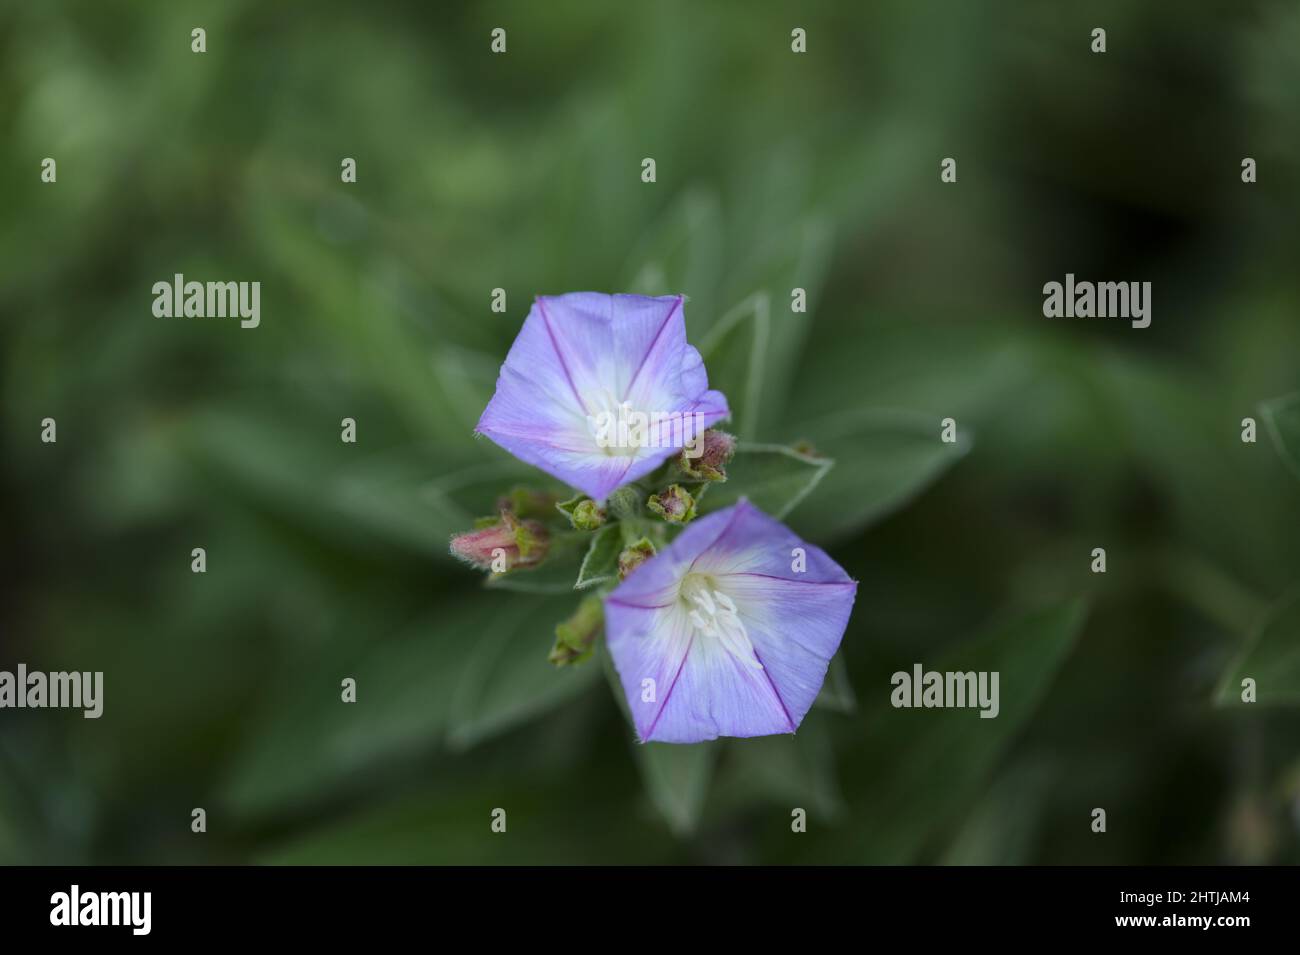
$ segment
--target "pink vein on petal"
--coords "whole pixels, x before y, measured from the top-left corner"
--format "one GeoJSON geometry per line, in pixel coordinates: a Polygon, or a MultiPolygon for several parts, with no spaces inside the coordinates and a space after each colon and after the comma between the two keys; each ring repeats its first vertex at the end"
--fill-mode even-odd
{"type": "Polygon", "coordinates": [[[699,559],[714,549],[732,528],[744,510],[740,504],[733,506],[733,512],[723,529],[708,546],[700,550],[687,569],[687,573],[692,572],[699,559]]]}
{"type": "Polygon", "coordinates": [[[540,296],[536,301],[547,333],[570,388],[576,400],[584,413],[590,416],[590,412],[578,392],[569,369],[552,330],[543,300],[540,296]]]}
{"type": "Polygon", "coordinates": [[[656,346],[661,335],[682,303],[682,296],[678,295],[662,324],[656,333],[628,384],[621,398],[622,401],[626,401],[647,361],[656,346]]]}
{"type": "Polygon", "coordinates": [[[719,573],[715,575],[720,578],[733,577],[750,577],[795,584],[822,586],[856,586],[857,582],[852,580],[838,581],[809,580],[801,578],[784,577],[776,575],[760,573],[751,571],[732,571],[719,573]]]}
{"type": "Polygon", "coordinates": [[[763,668],[762,672],[766,678],[783,712],[792,733],[796,731],[797,727],[782,697],[771,676],[770,672],[762,660],[758,653],[757,648],[753,648],[753,652],[755,657],[763,668]]]}
{"type": "Polygon", "coordinates": [[[646,732],[644,742],[649,742],[657,725],[678,682],[694,643],[694,634],[692,633],[675,674],[659,708],[646,732]]]}

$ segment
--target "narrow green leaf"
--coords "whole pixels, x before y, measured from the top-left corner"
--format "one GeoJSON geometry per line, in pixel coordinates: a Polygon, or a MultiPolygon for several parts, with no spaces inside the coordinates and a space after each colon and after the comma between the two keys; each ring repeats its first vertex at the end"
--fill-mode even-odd
{"type": "Polygon", "coordinates": [[[821,483],[835,462],[827,458],[814,458],[782,445],[750,444],[741,443],[727,468],[728,478],[726,482],[712,485],[708,495],[700,503],[700,513],[709,513],[732,505],[742,497],[747,497],[756,507],[775,518],[782,519],[821,483]]]}
{"type": "Polygon", "coordinates": [[[969,814],[939,861],[944,865],[1030,865],[1042,823],[1046,798],[1054,780],[1059,779],[1059,767],[1040,764],[1015,765],[995,779],[984,796],[969,814]]]}
{"type": "Polygon", "coordinates": [[[648,295],[668,295],[683,294],[688,297],[687,316],[688,327],[693,333],[713,322],[717,280],[722,264],[722,216],[720,204],[714,192],[693,188],[684,193],[650,229],[633,250],[624,269],[625,287],[628,291],[648,295]]]}
{"type": "Polygon", "coordinates": [[[847,668],[842,650],[831,659],[823,686],[814,702],[814,706],[822,707],[835,712],[852,713],[857,709],[857,701],[850,682],[847,668]]]}
{"type": "Polygon", "coordinates": [[[766,292],[757,292],[741,302],[720,319],[701,343],[700,351],[708,373],[710,387],[726,394],[731,412],[731,427],[741,439],[750,440],[757,434],[763,381],[765,376],[765,360],[770,332],[770,298],[766,292]]]}
{"type": "Polygon", "coordinates": [[[727,740],[726,756],[721,762],[710,792],[710,813],[725,816],[759,805],[781,807],[787,819],[794,808],[803,809],[817,826],[832,824],[842,817],[844,805],[836,773],[833,744],[829,730],[827,714],[807,714],[796,733],[746,739],[727,740]]]}
{"type": "Polygon", "coordinates": [[[508,598],[470,589],[460,603],[432,614],[395,634],[360,648],[331,653],[330,645],[313,655],[314,666],[295,668],[291,677],[279,681],[252,725],[258,729],[234,764],[221,798],[226,813],[254,817],[295,808],[323,792],[339,793],[374,769],[401,764],[402,758],[442,746],[463,749],[538,715],[589,684],[594,667],[584,666],[560,673],[546,661],[554,624],[571,611],[571,601],[515,593],[508,598]],[[343,703],[339,683],[346,676],[356,679],[357,703],[343,703]]]}
{"type": "Polygon", "coordinates": [[[908,503],[971,449],[970,435],[958,429],[955,444],[941,441],[941,419],[924,414],[894,411],[852,412],[810,425],[797,436],[811,440],[819,453],[834,460],[835,466],[818,488],[793,510],[789,522],[795,530],[821,542],[849,536],[908,503]]]}
{"type": "Polygon", "coordinates": [[[638,763],[649,798],[675,835],[681,836],[690,835],[698,825],[722,742],[716,740],[685,745],[662,743],[636,744],[638,763]]]}
{"type": "Polygon", "coordinates": [[[1266,402],[1260,408],[1267,429],[1280,455],[1296,476],[1300,478],[1300,392],[1266,402]]]}
{"type": "MultiPolygon", "coordinates": [[[[688,835],[695,830],[704,807],[714,769],[722,744],[720,740],[694,744],[632,743],[635,759],[649,800],[674,834],[680,836],[688,835]]],[[[632,721],[623,690],[609,654],[602,650],[600,654],[607,679],[632,734],[632,721]]]]}
{"type": "Polygon", "coordinates": [[[866,788],[862,803],[852,807],[855,817],[867,821],[858,843],[846,849],[856,861],[875,864],[900,864],[915,861],[936,831],[951,824],[976,798],[1003,751],[1020,733],[1042,701],[1080,632],[1087,612],[1081,601],[1073,601],[1027,615],[958,646],[937,660],[923,661],[925,671],[986,671],[999,673],[999,712],[995,718],[981,718],[979,708],[896,708],[882,689],[866,723],[868,733],[855,754],[860,766],[869,766],[879,782],[866,788]]]}
{"type": "Polygon", "coordinates": [[[433,478],[426,457],[408,449],[368,457],[341,470],[325,482],[327,499],[336,513],[378,535],[439,556],[447,555],[451,535],[469,530],[477,518],[493,515],[498,493],[522,472],[518,466],[509,462],[477,464],[433,478]]]}
{"type": "Polygon", "coordinates": [[[622,549],[622,538],[621,527],[616,523],[603,525],[592,536],[590,545],[581,564],[574,589],[584,589],[600,584],[617,580],[618,570],[618,559],[622,549]]]}
{"type": "Polygon", "coordinates": [[[451,705],[446,741],[453,749],[464,750],[512,726],[519,724],[576,694],[599,678],[596,667],[589,664],[557,668],[548,661],[553,627],[573,608],[563,601],[547,601],[544,606],[538,606],[526,625],[480,635],[485,645],[475,653],[462,675],[451,705]]]}
{"type": "Polygon", "coordinates": [[[1243,705],[1244,680],[1253,679],[1257,703],[1264,705],[1300,705],[1300,588],[1283,598],[1270,608],[1243,653],[1226,671],[1216,694],[1216,703],[1224,707],[1243,705]]]}

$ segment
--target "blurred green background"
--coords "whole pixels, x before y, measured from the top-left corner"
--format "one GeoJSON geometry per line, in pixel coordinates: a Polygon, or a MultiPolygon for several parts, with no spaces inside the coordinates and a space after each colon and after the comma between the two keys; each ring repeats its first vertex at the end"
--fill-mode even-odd
{"type": "Polygon", "coordinates": [[[784,4],[3,2],[0,6],[0,285],[3,320],[3,587],[0,668],[105,670],[105,715],[0,710],[0,861],[29,863],[304,862],[556,863],[761,862],[1151,863],[1294,862],[1300,859],[1300,483],[1284,458],[1300,406],[1260,404],[1300,390],[1300,8],[1289,2],[784,4]],[[515,480],[538,476],[470,432],[533,296],[574,290],[686,292],[689,335],[701,342],[726,312],[769,309],[761,376],[726,381],[747,438],[812,442],[837,465],[788,519],[861,580],[857,605],[826,692],[796,737],[639,748],[606,683],[602,660],[556,672],[545,657],[574,595],[493,590],[447,556],[447,541],[515,480]],[[1002,715],[891,709],[889,674],[916,664],[1001,671],[1002,715]],[[1153,324],[1043,318],[1041,286],[1069,271],[1081,279],[1153,282],[1153,324]],[[261,281],[262,323],[152,317],[152,284],[180,272],[195,280],[261,281]],[[1240,676],[1259,680],[1259,703],[1239,702],[1240,676]],[[942,417],[957,420],[960,445],[937,442],[942,417]],[[207,574],[190,573],[190,549],[207,548],[207,574]],[[1108,53],[1089,52],[1094,26],[1108,29],[1108,53]],[[338,440],[342,417],[357,419],[358,443],[338,440]],[[507,54],[489,53],[492,28],[507,29],[507,54]],[[340,703],[340,680],[358,680],[358,703],[340,703]],[[40,443],[42,418],[57,419],[58,444],[40,443]],[[357,159],[358,182],[340,183],[342,157],[357,159]],[[1259,182],[1242,184],[1242,157],[1258,160],[1259,182]],[[808,313],[790,312],[793,287],[808,290],[808,313]],[[1245,416],[1259,420],[1259,442],[1240,441],[1245,416]],[[951,156],[959,182],[940,183],[939,160],[951,156]],[[489,832],[495,807],[508,810],[508,833],[489,832]],[[207,809],[208,832],[190,832],[192,808],[207,809]],[[1088,571],[1097,546],[1109,553],[1105,576],[1088,571]],[[790,52],[792,28],[807,30],[807,54],[790,52]],[[57,184],[39,181],[44,157],[57,159],[57,184]],[[202,26],[209,51],[191,53],[190,29],[202,26]],[[657,183],[640,182],[642,158],[657,160],[657,183]],[[1107,809],[1107,833],[1091,832],[1092,808],[1107,809]],[[794,807],[808,811],[807,833],[790,832],[794,807]]]}

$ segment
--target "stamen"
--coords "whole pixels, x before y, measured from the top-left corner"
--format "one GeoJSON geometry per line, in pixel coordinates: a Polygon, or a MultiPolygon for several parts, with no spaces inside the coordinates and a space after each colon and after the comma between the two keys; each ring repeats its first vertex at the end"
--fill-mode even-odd
{"type": "Polygon", "coordinates": [[[702,575],[688,575],[682,584],[681,594],[688,606],[693,604],[696,609],[688,609],[688,618],[702,636],[717,639],[724,649],[746,665],[755,669],[764,669],[758,660],[744,624],[740,619],[737,606],[729,596],[711,586],[712,582],[702,575]]]}

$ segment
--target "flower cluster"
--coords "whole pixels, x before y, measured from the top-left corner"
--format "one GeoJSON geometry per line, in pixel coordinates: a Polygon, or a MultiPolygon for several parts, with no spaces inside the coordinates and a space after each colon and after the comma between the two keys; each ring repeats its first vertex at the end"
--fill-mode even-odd
{"type": "Polygon", "coordinates": [[[709,510],[705,492],[724,481],[737,446],[734,437],[713,427],[730,416],[726,396],[710,388],[701,354],[687,342],[683,298],[576,293],[537,298],[503,364],[494,394],[475,431],[579,492],[567,500],[521,488],[499,501],[498,513],[452,541],[452,554],[493,575],[527,573],[575,544],[584,553],[575,588],[596,588],[558,628],[550,659],[557,667],[578,664],[592,656],[602,632],[640,740],[691,743],[723,736],[746,737],[795,732],[816,697],[848,623],[857,585],[831,558],[743,499],[727,507],[709,510]]]}

